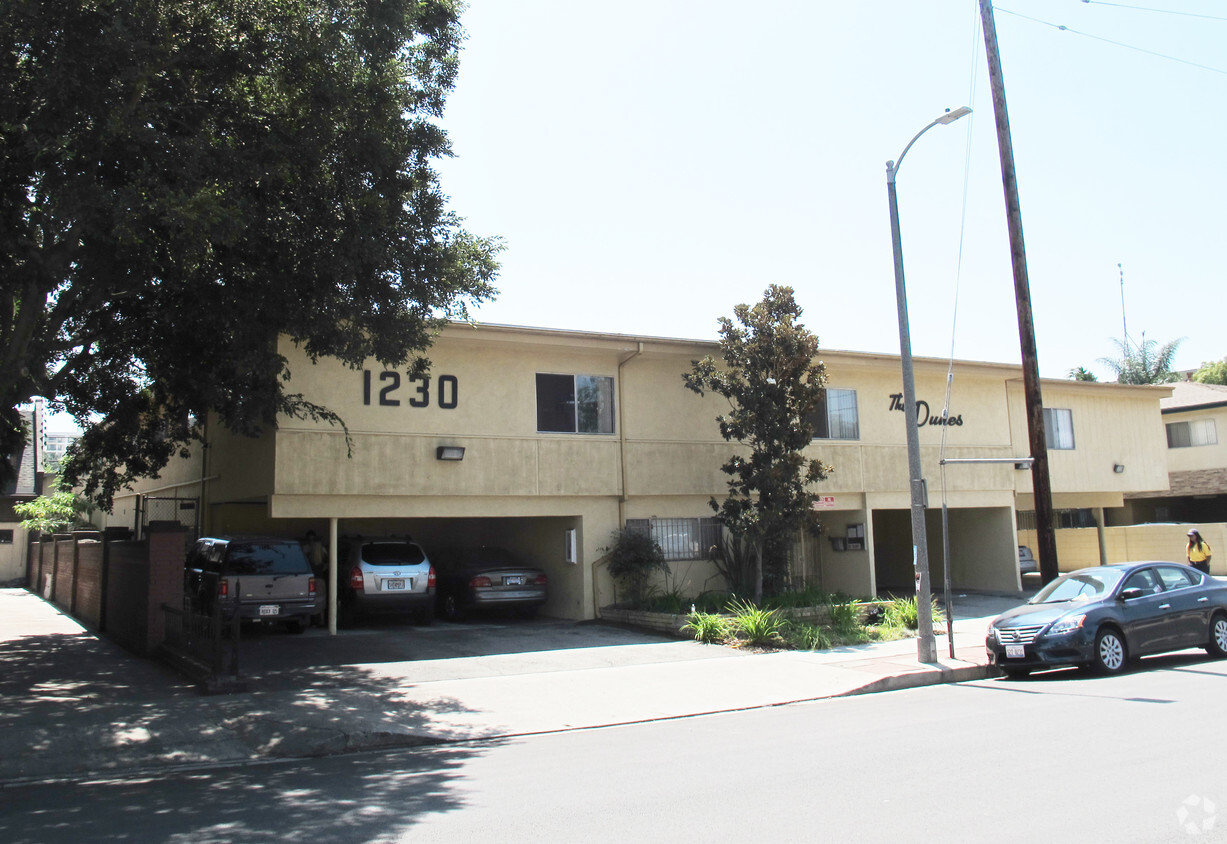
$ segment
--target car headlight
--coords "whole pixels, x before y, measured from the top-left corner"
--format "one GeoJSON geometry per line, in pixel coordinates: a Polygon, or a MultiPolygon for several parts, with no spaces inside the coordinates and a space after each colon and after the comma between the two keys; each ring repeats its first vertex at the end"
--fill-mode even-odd
{"type": "Polygon", "coordinates": [[[1048,630],[1048,635],[1063,635],[1071,633],[1080,628],[1081,628],[1086,618],[1086,614],[1069,615],[1057,620],[1048,630]]]}

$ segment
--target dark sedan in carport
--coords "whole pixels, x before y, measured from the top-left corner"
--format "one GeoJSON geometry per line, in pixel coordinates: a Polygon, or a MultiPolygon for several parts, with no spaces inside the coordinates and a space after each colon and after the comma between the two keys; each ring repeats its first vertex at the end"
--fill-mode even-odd
{"type": "Polygon", "coordinates": [[[1024,605],[1001,614],[990,623],[986,640],[989,662],[1012,676],[1022,676],[1033,670],[1068,665],[1083,665],[1105,674],[1121,672],[1133,657],[1202,646],[1214,657],[1227,657],[1227,584],[1180,563],[1148,561],[1118,564],[1077,570],[1053,580],[1024,605]]]}
{"type": "Polygon", "coordinates": [[[447,549],[438,551],[433,555],[437,568],[439,613],[449,620],[460,620],[471,610],[500,608],[514,611],[525,617],[533,616],[547,600],[547,575],[539,568],[526,564],[510,551],[498,547],[484,546],[479,548],[447,549]]]}

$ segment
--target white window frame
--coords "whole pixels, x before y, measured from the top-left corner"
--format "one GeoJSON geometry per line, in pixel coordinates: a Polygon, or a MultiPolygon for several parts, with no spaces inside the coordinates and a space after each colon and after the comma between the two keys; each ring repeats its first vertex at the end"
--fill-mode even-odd
{"type": "Polygon", "coordinates": [[[1044,407],[1043,411],[1046,441],[1047,449],[1052,450],[1075,450],[1075,440],[1072,410],[1065,408],[1050,408],[1044,407]]]}
{"type": "Polygon", "coordinates": [[[825,427],[826,435],[822,433],[822,429],[815,423],[813,435],[814,440],[859,440],[859,409],[856,390],[843,388],[826,388],[822,404],[826,412],[825,427]],[[837,431],[845,436],[834,436],[831,431],[837,431]],[[851,418],[850,425],[847,416],[850,412],[851,418]]]}
{"type": "Polygon", "coordinates": [[[1197,447],[1218,444],[1215,420],[1210,418],[1167,423],[1165,427],[1169,449],[1174,448],[1197,447]]]}
{"type": "Polygon", "coordinates": [[[538,372],[534,383],[538,433],[597,435],[611,435],[616,433],[615,394],[615,385],[613,376],[538,372]],[[563,430],[541,428],[542,412],[540,382],[542,377],[549,378],[571,378],[571,423],[569,429],[563,430]],[[591,388],[592,383],[597,384],[596,430],[581,430],[581,411],[590,404],[577,399],[585,388],[591,388]],[[601,407],[601,401],[605,401],[607,406],[601,407]]]}

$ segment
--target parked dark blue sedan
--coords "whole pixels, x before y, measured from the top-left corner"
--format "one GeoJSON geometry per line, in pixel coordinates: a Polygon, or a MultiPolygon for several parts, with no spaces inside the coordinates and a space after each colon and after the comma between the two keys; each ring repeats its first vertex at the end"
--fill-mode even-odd
{"type": "Polygon", "coordinates": [[[1184,564],[1154,561],[1126,563],[1077,570],[1053,580],[1024,605],[1000,615],[990,623],[986,640],[989,662],[1012,676],[1023,676],[1033,670],[1066,665],[1084,665],[1106,675],[1122,671],[1131,659],[1148,654],[1201,647],[1217,658],[1227,657],[1227,584],[1184,564]]]}

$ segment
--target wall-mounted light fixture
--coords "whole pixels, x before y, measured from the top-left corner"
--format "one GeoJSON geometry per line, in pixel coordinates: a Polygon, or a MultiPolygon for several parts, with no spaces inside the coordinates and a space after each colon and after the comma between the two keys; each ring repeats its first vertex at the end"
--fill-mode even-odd
{"type": "Polygon", "coordinates": [[[438,446],[436,453],[437,460],[446,461],[459,461],[464,459],[465,451],[465,447],[455,446],[438,446]]]}
{"type": "Polygon", "coordinates": [[[1119,474],[1123,473],[1125,470],[1125,466],[1119,463],[1115,463],[1113,466],[1114,473],[1119,474]]]}

